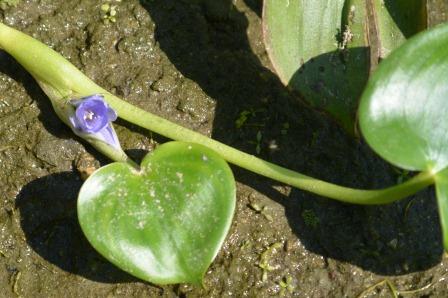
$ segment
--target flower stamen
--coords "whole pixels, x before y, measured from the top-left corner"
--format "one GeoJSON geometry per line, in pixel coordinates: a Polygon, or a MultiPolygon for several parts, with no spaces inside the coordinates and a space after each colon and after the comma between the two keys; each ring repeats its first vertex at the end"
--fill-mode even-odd
{"type": "Polygon", "coordinates": [[[88,109],[85,113],[83,118],[85,119],[83,120],[90,120],[90,121],[94,119],[95,113],[89,110],[88,109]]]}

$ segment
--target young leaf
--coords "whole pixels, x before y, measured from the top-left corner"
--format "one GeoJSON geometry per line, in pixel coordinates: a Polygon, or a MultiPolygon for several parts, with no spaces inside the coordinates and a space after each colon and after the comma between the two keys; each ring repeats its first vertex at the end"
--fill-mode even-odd
{"type": "Polygon", "coordinates": [[[159,284],[188,282],[199,285],[208,267],[215,257],[222,244],[229,229],[235,208],[235,183],[231,170],[225,161],[213,151],[201,145],[181,142],[170,142],[162,145],[144,158],[139,172],[125,163],[114,163],[101,168],[88,178],[81,189],[78,200],[78,216],[81,227],[93,247],[111,262],[127,272],[144,280],[159,284]]]}
{"type": "Polygon", "coordinates": [[[263,25],[266,47],[274,67],[282,82],[300,93],[305,100],[315,107],[325,110],[337,119],[348,132],[353,132],[353,125],[358,102],[371,71],[375,69],[379,61],[408,38],[426,26],[426,13],[424,1],[416,0],[383,1],[375,0],[316,0],[312,1],[296,0],[265,0],[264,5],[263,25]]]}
{"type": "Polygon", "coordinates": [[[264,38],[269,55],[277,73],[284,84],[299,92],[305,100],[315,107],[328,111],[332,115],[349,131],[353,132],[354,117],[358,99],[367,80],[369,60],[365,40],[364,24],[365,12],[364,1],[324,0],[309,1],[293,0],[265,0],[264,5],[263,18],[264,38]]]}

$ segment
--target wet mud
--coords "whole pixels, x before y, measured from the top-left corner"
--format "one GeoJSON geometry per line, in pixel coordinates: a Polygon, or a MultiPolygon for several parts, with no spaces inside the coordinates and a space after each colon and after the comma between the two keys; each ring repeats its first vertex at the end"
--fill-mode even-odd
{"type": "MultiPolygon", "coordinates": [[[[90,156],[102,165],[110,162],[70,132],[55,115],[45,95],[27,72],[5,53],[0,53],[0,297],[355,297],[371,286],[386,279],[400,290],[412,290],[431,285],[409,297],[447,297],[448,293],[445,277],[448,266],[443,254],[434,190],[428,189],[399,202],[384,206],[360,206],[343,204],[310,194],[233,167],[237,183],[237,208],[231,230],[220,252],[206,274],[203,288],[186,285],[158,286],[143,282],[119,270],[100,256],[87,242],[77,222],[76,197],[82,183],[77,167],[82,156],[90,156]]],[[[261,0],[218,1],[198,0],[109,1],[116,6],[115,23],[101,9],[101,1],[26,0],[0,9],[0,21],[28,33],[58,51],[100,85],[137,106],[242,150],[303,173],[343,185],[364,188],[382,188],[397,183],[404,175],[380,159],[360,140],[354,139],[323,113],[312,110],[281,84],[268,61],[261,34],[261,0]]],[[[138,160],[166,139],[124,121],[118,121],[116,129],[123,146],[132,157],[138,160]]],[[[384,284],[368,292],[364,297],[391,297],[390,289],[384,284]]]]}

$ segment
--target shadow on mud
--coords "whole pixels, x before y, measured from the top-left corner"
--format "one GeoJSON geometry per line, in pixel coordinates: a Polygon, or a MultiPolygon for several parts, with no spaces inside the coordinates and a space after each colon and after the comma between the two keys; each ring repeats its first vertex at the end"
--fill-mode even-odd
{"type": "Polygon", "coordinates": [[[64,125],[54,112],[54,111],[50,102],[45,94],[30,74],[8,54],[0,50],[0,72],[7,75],[16,81],[21,83],[31,98],[38,106],[40,110],[40,113],[38,117],[48,131],[57,137],[65,139],[72,137],[70,130],[64,125]]]}
{"type": "Polygon", "coordinates": [[[79,225],[77,217],[76,204],[77,195],[82,184],[77,174],[70,172],[63,172],[34,180],[23,188],[16,199],[16,206],[20,211],[22,228],[26,236],[27,241],[31,248],[47,261],[70,273],[77,274],[92,280],[108,283],[128,282],[139,281],[130,275],[117,268],[97,253],[87,241],[79,225]]]}
{"type": "MultiPolygon", "coordinates": [[[[144,1],[144,5],[156,25],[156,38],[164,52],[181,73],[196,82],[211,97],[217,101],[213,138],[255,155],[257,136],[260,132],[261,157],[271,161],[335,183],[357,187],[372,188],[383,187],[395,183],[396,175],[389,166],[375,156],[365,145],[350,138],[332,121],[295,100],[272,72],[264,67],[253,53],[247,38],[248,22],[244,14],[232,7],[230,0],[220,9],[212,10],[198,1],[144,1]],[[235,128],[235,121],[244,110],[249,116],[243,127],[235,128]]],[[[436,204],[431,190],[424,191],[413,197],[391,205],[366,207],[342,204],[293,189],[289,197],[285,197],[272,188],[273,182],[244,170],[234,168],[237,180],[250,186],[285,206],[287,219],[296,235],[310,251],[359,266],[366,270],[381,274],[400,274],[426,269],[438,263],[442,253],[442,249],[436,204]],[[314,216],[318,224],[311,226],[306,216],[314,216]]],[[[38,179],[24,186],[16,200],[16,207],[20,210],[22,227],[29,245],[43,258],[66,271],[102,282],[131,282],[137,280],[115,267],[96,253],[85,238],[79,226],[76,213],[76,197],[82,183],[75,173],[59,173],[38,179]]],[[[69,130],[60,122],[42,91],[29,75],[10,58],[2,54],[0,71],[22,83],[41,109],[40,119],[50,132],[59,137],[72,136],[69,130]]],[[[260,1],[246,0],[250,7],[260,9],[260,1]]],[[[141,157],[142,152],[134,152],[135,157],[141,157]]]]}
{"type": "MultiPolygon", "coordinates": [[[[25,234],[27,242],[31,248],[43,258],[54,265],[68,272],[81,275],[92,280],[113,283],[138,281],[131,276],[118,269],[98,254],[87,241],[81,230],[77,219],[76,206],[77,195],[82,184],[77,174],[70,172],[65,172],[51,175],[34,180],[23,187],[15,201],[15,207],[20,211],[21,221],[21,226],[25,234]]],[[[33,78],[11,57],[5,53],[0,51],[0,57],[1,61],[0,72],[6,74],[23,85],[29,95],[37,104],[40,110],[39,119],[48,131],[60,138],[70,138],[74,137],[69,128],[64,125],[54,112],[50,102],[33,78]]],[[[91,148],[87,147],[98,159],[103,160],[105,159],[91,148]]]]}
{"type": "MultiPolygon", "coordinates": [[[[333,121],[310,109],[287,91],[274,73],[262,66],[258,58],[254,55],[248,40],[248,21],[243,13],[231,6],[231,0],[223,1],[219,9],[211,4],[212,0],[182,1],[141,1],[156,25],[156,39],[170,60],[183,75],[199,84],[202,89],[217,102],[213,130],[213,138],[255,155],[257,133],[262,135],[260,156],[265,159],[331,182],[359,188],[380,188],[397,183],[397,173],[386,163],[377,157],[365,144],[346,135],[333,121]],[[236,127],[235,123],[242,111],[247,111],[248,119],[242,127],[236,127]]],[[[443,253],[436,205],[432,190],[423,191],[415,196],[387,206],[360,206],[343,204],[293,189],[289,197],[285,197],[272,188],[273,182],[244,170],[234,168],[236,179],[284,205],[289,225],[307,249],[323,256],[350,263],[379,274],[392,275],[402,274],[430,268],[439,262],[443,253]],[[310,215],[318,225],[310,225],[309,220],[310,215]]],[[[260,14],[261,0],[246,0],[248,6],[260,14]]],[[[313,65],[304,64],[297,77],[303,76],[313,65]]],[[[322,55],[320,61],[331,61],[330,57],[322,55]]]]}

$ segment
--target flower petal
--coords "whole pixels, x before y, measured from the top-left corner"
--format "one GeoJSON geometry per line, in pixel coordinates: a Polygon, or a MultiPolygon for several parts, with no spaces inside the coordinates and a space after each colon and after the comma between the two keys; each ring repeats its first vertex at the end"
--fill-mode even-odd
{"type": "Polygon", "coordinates": [[[108,118],[108,120],[111,122],[116,120],[118,116],[116,112],[116,111],[109,107],[108,108],[107,112],[108,118]]]}
{"type": "Polygon", "coordinates": [[[84,97],[80,99],[74,99],[69,101],[75,108],[74,113],[68,117],[69,122],[74,132],[78,135],[90,141],[98,140],[107,144],[118,150],[122,150],[117,136],[111,122],[117,119],[117,113],[111,108],[108,105],[104,100],[103,96],[99,94],[96,94],[84,97]]]}
{"type": "Polygon", "coordinates": [[[78,105],[75,112],[77,124],[82,131],[88,133],[95,133],[99,131],[105,127],[109,121],[108,118],[108,108],[104,101],[96,99],[86,99],[78,105]]]}

